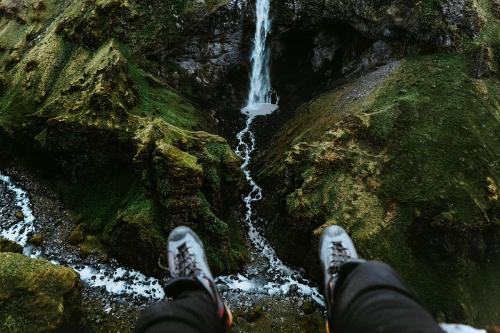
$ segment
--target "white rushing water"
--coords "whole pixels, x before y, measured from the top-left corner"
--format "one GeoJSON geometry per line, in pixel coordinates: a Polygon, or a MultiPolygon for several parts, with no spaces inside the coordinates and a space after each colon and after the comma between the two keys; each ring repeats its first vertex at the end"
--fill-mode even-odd
{"type": "Polygon", "coordinates": [[[272,246],[262,234],[256,225],[253,207],[254,203],[262,199],[262,189],[253,179],[250,169],[252,155],[256,148],[256,141],[252,126],[257,116],[264,116],[276,111],[277,105],[271,104],[272,93],[270,72],[268,38],[271,31],[270,0],[256,0],[256,28],[251,58],[252,70],[250,74],[250,87],[246,106],[241,112],[246,115],[245,127],[237,135],[238,145],[235,152],[243,159],[241,168],[251,189],[249,193],[243,198],[246,210],[244,220],[252,246],[252,258],[244,273],[232,276],[220,277],[217,280],[219,284],[223,284],[230,289],[254,293],[262,293],[270,295],[283,295],[292,291],[303,297],[309,297],[319,304],[324,305],[323,297],[311,283],[303,278],[299,272],[289,267],[280,260],[272,246]]]}
{"type": "Polygon", "coordinates": [[[251,57],[251,61],[252,69],[250,75],[250,89],[247,102],[247,105],[252,105],[260,103],[271,103],[271,80],[269,60],[269,49],[267,45],[268,38],[271,31],[270,4],[270,0],[256,0],[256,29],[254,37],[253,46],[251,57]]]}
{"type": "Polygon", "coordinates": [[[139,296],[151,299],[161,299],[165,296],[160,283],[157,279],[146,276],[140,272],[129,268],[121,267],[114,261],[110,264],[82,264],[81,258],[76,257],[68,261],[67,258],[55,258],[51,256],[45,256],[42,249],[28,244],[29,235],[37,232],[36,218],[31,208],[30,200],[27,192],[16,184],[10,177],[0,172],[0,186],[4,186],[6,190],[14,195],[13,202],[14,208],[23,214],[22,220],[12,219],[13,214],[11,206],[7,205],[2,201],[0,208],[0,237],[8,239],[17,243],[23,247],[23,254],[32,258],[44,258],[49,260],[55,264],[61,264],[64,260],[64,264],[76,270],[80,275],[82,281],[92,287],[102,287],[109,293],[119,295],[124,295],[139,296]]]}

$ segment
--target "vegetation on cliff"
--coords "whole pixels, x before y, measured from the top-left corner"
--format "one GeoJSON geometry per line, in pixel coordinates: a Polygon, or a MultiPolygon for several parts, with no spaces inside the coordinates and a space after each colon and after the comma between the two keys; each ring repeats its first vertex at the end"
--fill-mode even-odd
{"type": "Polygon", "coordinates": [[[30,259],[20,254],[10,253],[0,253],[0,332],[44,332],[63,331],[74,328],[80,319],[81,293],[79,276],[71,269],[54,265],[44,260],[36,260],[30,259]]]}
{"type": "MultiPolygon", "coordinates": [[[[338,223],[350,231],[363,258],[386,260],[397,268],[441,320],[477,322],[481,326],[499,322],[498,313],[490,310],[499,306],[500,292],[497,281],[500,249],[499,169],[500,141],[500,5],[498,0],[428,0],[420,1],[297,0],[273,2],[275,32],[272,37],[273,53],[282,63],[284,72],[297,65],[297,80],[275,80],[285,106],[278,115],[277,133],[263,146],[257,170],[267,196],[260,210],[268,220],[268,233],[282,258],[305,267],[313,277],[318,277],[317,239],[325,226],[338,223]],[[355,80],[357,74],[365,70],[374,72],[355,80]],[[319,73],[312,81],[306,79],[312,70],[319,73]],[[487,285],[487,294],[478,285],[487,285]],[[307,39],[308,43],[289,46],[307,39]]],[[[78,225],[67,239],[84,256],[116,257],[124,264],[160,276],[157,260],[164,255],[166,234],[179,223],[193,227],[205,242],[211,267],[217,273],[239,270],[247,258],[244,236],[237,219],[244,183],[239,167],[241,162],[218,132],[233,133],[235,127],[212,117],[217,110],[231,109],[230,117],[236,118],[246,78],[245,25],[238,25],[229,1],[159,0],[99,0],[77,1],[37,0],[0,0],[0,165],[18,157],[46,170],[78,225]]],[[[29,331],[34,328],[60,329],[79,312],[77,277],[72,271],[10,253],[0,253],[0,331],[29,331]],[[30,310],[41,299],[44,303],[43,312],[30,310]],[[23,311],[32,317],[18,317],[23,311]]],[[[316,330],[319,319],[315,315],[289,327],[316,330]]],[[[240,325],[252,329],[273,330],[265,315],[260,321],[240,325]]],[[[19,247],[0,239],[0,252],[20,252],[19,247]]]]}
{"type": "MultiPolygon", "coordinates": [[[[0,137],[2,141],[2,159],[6,162],[7,156],[38,157],[37,165],[52,171],[68,207],[81,222],[85,237],[80,237],[82,254],[94,251],[116,255],[126,264],[158,274],[157,258],[164,253],[165,237],[174,226],[184,224],[194,227],[211,247],[210,260],[216,272],[235,271],[246,261],[246,251],[242,231],[236,220],[239,208],[239,196],[243,186],[238,159],[223,138],[203,131],[215,132],[215,120],[205,111],[195,105],[161,78],[149,72],[152,66],[143,57],[135,56],[144,45],[130,41],[145,32],[139,23],[144,21],[147,7],[134,2],[109,0],[60,2],[47,0],[22,2],[4,0],[1,4],[0,58],[2,74],[0,97],[0,137]]],[[[188,14],[193,10],[185,1],[177,10],[188,14]]],[[[170,13],[171,20],[179,13],[175,12],[170,13]]]]}
{"type": "Polygon", "coordinates": [[[324,227],[333,224],[343,225],[352,236],[362,257],[390,262],[423,298],[441,320],[475,322],[481,325],[498,323],[499,315],[487,310],[500,291],[489,284],[491,295],[477,295],[477,275],[494,277],[497,271],[493,262],[500,252],[500,206],[497,189],[500,178],[498,159],[500,155],[500,85],[498,77],[500,47],[499,20],[493,15],[492,2],[480,2],[476,15],[484,25],[474,39],[463,39],[453,52],[422,54],[420,47],[409,50],[401,62],[390,64],[337,89],[324,93],[299,107],[274,137],[274,143],[260,159],[260,179],[266,186],[267,199],[260,210],[270,219],[268,235],[273,239],[280,255],[290,261],[307,268],[312,275],[319,278],[318,262],[316,258],[317,241],[324,227]]]}

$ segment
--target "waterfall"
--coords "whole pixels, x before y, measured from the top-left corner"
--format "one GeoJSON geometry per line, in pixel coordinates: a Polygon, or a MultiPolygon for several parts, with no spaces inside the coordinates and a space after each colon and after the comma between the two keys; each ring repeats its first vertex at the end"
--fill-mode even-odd
{"type": "Polygon", "coordinates": [[[271,82],[270,75],[269,52],[267,45],[267,40],[271,30],[270,9],[270,0],[257,0],[256,5],[256,27],[253,44],[253,48],[251,56],[251,60],[252,68],[250,78],[250,88],[247,103],[248,106],[260,103],[271,103],[271,82]]]}
{"type": "MultiPolygon", "coordinates": [[[[270,103],[271,85],[269,59],[269,51],[267,45],[267,39],[269,35],[271,27],[270,12],[270,0],[256,0],[256,27],[252,52],[251,57],[252,70],[250,76],[250,88],[247,102],[247,106],[244,110],[248,110],[257,106],[270,103]]],[[[235,152],[244,160],[241,168],[251,189],[247,196],[243,198],[246,209],[245,220],[249,233],[249,237],[255,247],[262,249],[263,243],[267,243],[259,233],[255,227],[253,221],[253,210],[252,206],[253,202],[258,201],[262,199],[262,190],[253,179],[250,171],[251,155],[254,152],[256,143],[254,134],[251,128],[256,115],[254,112],[249,112],[245,111],[246,117],[246,123],[244,129],[237,134],[238,145],[235,152]]],[[[268,244],[267,246],[271,251],[272,249],[268,244]]]]}
{"type": "Polygon", "coordinates": [[[246,210],[244,219],[248,232],[248,237],[252,245],[251,262],[243,273],[235,276],[219,276],[216,282],[227,287],[231,290],[237,290],[272,295],[283,295],[292,290],[303,297],[309,297],[319,304],[324,305],[323,298],[316,288],[308,281],[302,278],[299,272],[289,267],[279,259],[273,247],[263,235],[255,223],[253,204],[262,199],[262,189],[253,179],[250,169],[252,155],[256,148],[256,139],[252,127],[254,121],[256,117],[270,114],[278,109],[278,105],[272,104],[271,97],[272,93],[270,67],[270,53],[267,41],[271,31],[270,6],[270,0],[256,0],[256,27],[251,58],[250,85],[246,107],[241,110],[246,117],[245,127],[237,135],[238,145],[235,153],[242,158],[243,162],[241,168],[250,187],[250,191],[243,199],[246,210]]]}

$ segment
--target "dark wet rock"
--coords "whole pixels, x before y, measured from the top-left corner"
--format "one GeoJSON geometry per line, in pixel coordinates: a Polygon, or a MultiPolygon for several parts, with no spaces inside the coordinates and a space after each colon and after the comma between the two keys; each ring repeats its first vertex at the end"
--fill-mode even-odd
{"type": "Polygon", "coordinates": [[[7,239],[3,238],[0,237],[0,252],[5,252],[22,253],[23,249],[20,245],[14,242],[7,239]]]}
{"type": "Polygon", "coordinates": [[[24,215],[22,211],[17,211],[15,214],[15,218],[16,216],[17,220],[22,221],[24,219],[24,215]]]}
{"type": "Polygon", "coordinates": [[[471,69],[471,73],[474,78],[479,79],[490,77],[495,71],[495,64],[494,53],[492,48],[483,46],[479,46],[472,51],[470,55],[471,69]]]}
{"type": "Polygon", "coordinates": [[[399,39],[411,37],[421,42],[440,47],[449,47],[455,44],[463,35],[472,37],[478,35],[483,23],[474,0],[448,0],[437,3],[392,1],[382,3],[351,0],[333,1],[301,0],[299,1],[286,1],[275,5],[276,9],[276,25],[285,25],[291,22],[308,22],[312,25],[318,24],[325,21],[334,19],[346,22],[356,30],[371,39],[399,39]]]}
{"type": "Polygon", "coordinates": [[[289,291],[291,293],[296,293],[298,290],[298,286],[296,285],[291,285],[289,291]]]}

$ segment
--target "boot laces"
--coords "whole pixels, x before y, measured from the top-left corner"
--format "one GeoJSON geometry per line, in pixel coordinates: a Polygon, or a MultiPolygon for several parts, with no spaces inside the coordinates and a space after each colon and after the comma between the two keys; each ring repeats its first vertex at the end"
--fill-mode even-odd
{"type": "Polygon", "coordinates": [[[351,258],[349,251],[339,242],[332,242],[330,246],[330,254],[329,273],[333,275],[338,273],[342,265],[351,258]]]}
{"type": "Polygon", "coordinates": [[[179,246],[178,251],[176,255],[176,265],[178,269],[181,276],[195,276],[199,274],[201,270],[198,265],[195,255],[190,251],[190,247],[187,246],[184,242],[183,244],[179,246]]]}

